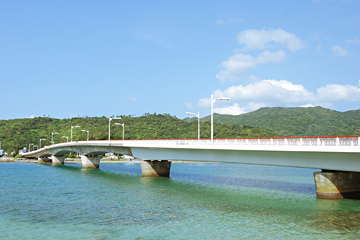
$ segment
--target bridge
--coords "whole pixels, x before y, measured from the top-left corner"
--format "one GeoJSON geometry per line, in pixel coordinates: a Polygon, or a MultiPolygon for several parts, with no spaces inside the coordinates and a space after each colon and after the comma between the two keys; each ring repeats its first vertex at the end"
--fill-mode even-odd
{"type": "Polygon", "coordinates": [[[51,145],[22,155],[27,158],[38,158],[41,164],[46,158],[51,160],[53,164],[64,164],[65,155],[74,152],[80,153],[83,168],[99,168],[100,162],[100,155],[110,152],[133,156],[142,160],[141,165],[142,175],[150,177],[159,176],[169,177],[172,160],[191,161],[222,162],[293,167],[322,169],[322,172],[314,172],[314,178],[318,198],[360,198],[360,136],[339,136],[337,137],[308,137],[274,138],[225,139],[215,139],[212,143],[210,139],[143,140],[84,141],[63,143],[51,145]]]}

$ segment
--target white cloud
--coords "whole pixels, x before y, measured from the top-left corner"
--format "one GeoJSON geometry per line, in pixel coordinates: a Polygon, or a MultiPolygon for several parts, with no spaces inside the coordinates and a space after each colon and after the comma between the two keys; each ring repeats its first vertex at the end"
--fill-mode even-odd
{"type": "MultiPolygon", "coordinates": [[[[360,89],[358,86],[348,85],[330,84],[325,86],[318,89],[317,90],[318,98],[323,101],[330,101],[332,102],[345,100],[343,101],[360,101],[360,89]]],[[[359,83],[360,85],[360,81],[359,79],[359,83]]]]}
{"type": "Polygon", "coordinates": [[[31,115],[30,118],[32,119],[38,117],[35,115],[31,115]]]}
{"type": "Polygon", "coordinates": [[[240,105],[236,103],[231,106],[226,107],[222,108],[214,108],[214,112],[222,114],[239,115],[245,113],[246,113],[245,109],[238,106],[240,105]]]}
{"type": "Polygon", "coordinates": [[[215,77],[222,81],[229,80],[234,80],[238,79],[248,70],[252,68],[256,68],[258,64],[274,63],[278,63],[283,62],[286,58],[286,54],[283,50],[279,50],[276,52],[271,52],[267,50],[259,54],[256,58],[250,55],[246,55],[241,53],[236,54],[230,57],[228,61],[224,61],[219,65],[223,68],[215,77]]]}
{"type": "Polygon", "coordinates": [[[252,83],[245,86],[241,85],[237,86],[232,86],[227,89],[223,91],[219,90],[215,91],[214,94],[217,97],[229,97],[233,100],[255,100],[265,102],[275,102],[298,103],[300,102],[305,103],[314,97],[312,92],[308,91],[301,85],[294,84],[288,81],[284,80],[276,81],[278,80],[263,80],[256,83],[252,83]]]}
{"type": "MultiPolygon", "coordinates": [[[[228,106],[224,106],[224,100],[221,104],[216,101],[214,111],[219,113],[236,115],[256,110],[262,107],[285,106],[312,107],[320,105],[324,107],[331,107],[335,102],[342,101],[360,101],[360,79],[357,86],[351,85],[330,84],[319,88],[314,92],[310,91],[300,84],[295,84],[285,80],[263,80],[258,82],[245,85],[232,86],[224,90],[216,90],[214,93],[214,97],[229,97],[230,101],[228,106]],[[224,107],[218,107],[222,104],[224,107]]],[[[199,99],[198,107],[203,108],[210,108],[210,99],[204,99],[199,99]]]]}
{"type": "Polygon", "coordinates": [[[255,58],[249,55],[239,54],[235,54],[235,55],[231,57],[228,61],[223,61],[220,65],[220,67],[225,68],[219,72],[215,77],[222,81],[229,80],[233,80],[237,79],[242,75],[248,70],[256,67],[255,61],[254,60],[255,58]]]}
{"type": "Polygon", "coordinates": [[[214,108],[214,112],[222,114],[238,115],[246,113],[252,111],[254,111],[262,107],[266,107],[267,105],[263,103],[261,103],[249,102],[247,106],[243,107],[240,107],[238,103],[234,103],[233,105],[225,107],[214,108]]]}
{"type": "Polygon", "coordinates": [[[305,104],[307,105],[298,106],[301,107],[308,108],[312,107],[316,107],[312,104],[305,104]]]}
{"type": "Polygon", "coordinates": [[[343,57],[348,55],[348,52],[342,48],[342,47],[338,45],[335,45],[331,47],[331,48],[333,52],[333,56],[336,57],[343,57]]]}
{"type": "Polygon", "coordinates": [[[292,52],[298,51],[300,49],[305,47],[304,42],[299,37],[292,33],[287,32],[281,29],[271,30],[262,30],[250,29],[238,33],[237,40],[240,44],[245,46],[242,50],[260,49],[265,50],[256,57],[249,54],[237,53],[231,57],[226,61],[221,62],[219,66],[222,68],[216,76],[220,81],[231,80],[238,80],[250,69],[256,68],[259,64],[276,63],[280,63],[286,60],[287,55],[284,50],[280,49],[270,51],[265,49],[270,48],[274,49],[279,47],[288,49],[292,52]]]}
{"type": "Polygon", "coordinates": [[[270,30],[263,30],[250,29],[240,32],[237,36],[237,40],[241,45],[245,45],[244,50],[259,49],[272,48],[275,46],[272,44],[280,44],[289,49],[292,53],[305,47],[304,43],[299,37],[292,33],[287,32],[282,29],[270,30]]]}
{"type": "Polygon", "coordinates": [[[136,97],[129,97],[128,100],[135,102],[138,100],[136,97]]]}
{"type": "Polygon", "coordinates": [[[283,62],[286,58],[286,54],[283,50],[279,50],[276,52],[272,52],[265,50],[267,51],[262,52],[256,59],[256,63],[259,64],[272,63],[270,62],[278,63],[283,62]]]}

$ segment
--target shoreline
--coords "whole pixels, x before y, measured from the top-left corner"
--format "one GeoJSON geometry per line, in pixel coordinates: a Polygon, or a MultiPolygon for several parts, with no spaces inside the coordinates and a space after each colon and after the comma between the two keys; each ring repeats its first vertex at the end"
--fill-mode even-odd
{"type": "MultiPolygon", "coordinates": [[[[38,163],[38,160],[36,159],[16,159],[8,158],[6,159],[0,159],[0,163],[12,162],[27,163],[38,163]]],[[[100,163],[140,163],[144,160],[109,160],[105,159],[107,160],[100,160],[100,163]]],[[[175,163],[220,163],[218,162],[198,161],[193,161],[173,160],[169,160],[170,162],[175,163]]],[[[81,159],[65,159],[65,163],[81,163],[81,159]]],[[[48,164],[51,164],[51,162],[48,162],[48,164]]]]}

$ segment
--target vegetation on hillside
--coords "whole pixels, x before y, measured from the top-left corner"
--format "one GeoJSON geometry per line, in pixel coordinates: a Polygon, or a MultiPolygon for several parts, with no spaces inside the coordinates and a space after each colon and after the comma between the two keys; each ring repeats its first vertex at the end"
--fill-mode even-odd
{"type": "MultiPolygon", "coordinates": [[[[89,140],[104,140],[108,139],[108,129],[109,119],[104,116],[102,117],[80,117],[69,119],[57,119],[46,117],[38,117],[30,119],[22,119],[0,120],[0,141],[2,141],[2,148],[9,153],[13,151],[17,152],[24,147],[28,147],[30,142],[39,145],[39,138],[47,138],[42,141],[42,146],[50,145],[51,137],[51,133],[58,133],[57,135],[53,135],[55,143],[66,142],[66,138],[61,137],[67,135],[70,142],[70,137],[71,125],[76,126],[77,124],[81,128],[73,128],[73,141],[83,141],[87,139],[87,133],[79,130],[81,129],[90,131],[89,140]]],[[[158,114],[146,114],[140,117],[122,116],[120,120],[112,120],[111,125],[111,139],[122,139],[123,126],[115,125],[114,122],[125,123],[125,139],[180,139],[197,138],[197,122],[188,122],[166,114],[158,114]]],[[[276,135],[269,131],[253,127],[216,123],[214,126],[214,138],[257,137],[272,137],[276,135]]],[[[210,122],[201,123],[201,138],[210,138],[210,122]]]]}
{"type": "MultiPolygon", "coordinates": [[[[293,136],[327,136],[350,135],[360,135],[360,110],[340,112],[320,107],[306,108],[299,107],[293,108],[286,108],[276,107],[274,108],[262,108],[256,111],[236,116],[216,114],[214,116],[214,137],[219,138],[293,136]]],[[[9,153],[13,151],[17,152],[24,147],[28,147],[29,143],[39,144],[39,138],[46,138],[41,145],[50,145],[52,131],[60,134],[54,135],[54,143],[67,141],[61,136],[68,136],[70,142],[70,126],[78,125],[82,128],[73,128],[73,141],[87,140],[87,133],[79,130],[90,130],[90,140],[108,140],[108,117],[80,117],[69,119],[57,119],[46,117],[40,117],[29,119],[0,120],[0,139],[3,148],[9,153]]],[[[122,126],[114,125],[114,122],[125,123],[125,139],[180,139],[197,138],[197,118],[187,118],[182,120],[167,114],[158,114],[146,114],[140,117],[122,116],[122,120],[113,120],[111,127],[111,139],[122,139],[122,126]]],[[[201,119],[201,138],[210,138],[210,115],[201,119]]]]}
{"type": "MultiPolygon", "coordinates": [[[[344,112],[340,112],[320,107],[311,107],[307,108],[303,107],[286,108],[278,107],[272,108],[261,108],[253,112],[235,116],[233,115],[228,115],[214,114],[214,122],[241,125],[247,125],[268,130],[279,136],[328,136],[351,135],[360,135],[360,110],[356,110],[344,112]]],[[[202,118],[202,122],[210,121],[210,116],[202,118]]],[[[187,121],[196,120],[194,118],[190,119],[186,119],[187,121]]]]}

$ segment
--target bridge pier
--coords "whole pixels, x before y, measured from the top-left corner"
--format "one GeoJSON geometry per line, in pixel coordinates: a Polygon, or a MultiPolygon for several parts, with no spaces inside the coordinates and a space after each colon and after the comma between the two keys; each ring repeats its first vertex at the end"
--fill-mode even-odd
{"type": "Polygon", "coordinates": [[[145,160],[140,163],[143,177],[169,177],[170,174],[171,162],[167,160],[145,160]]]}
{"type": "Polygon", "coordinates": [[[63,155],[53,155],[54,156],[51,156],[52,162],[53,163],[51,164],[58,165],[64,164],[65,156],[63,155]]]}
{"type": "Polygon", "coordinates": [[[100,156],[94,155],[95,156],[91,156],[81,155],[82,167],[83,168],[89,168],[87,169],[95,168],[99,168],[100,162],[100,156]]]}
{"type": "Polygon", "coordinates": [[[52,160],[47,157],[39,157],[38,159],[38,163],[41,164],[47,164],[51,162],[51,161],[52,160]]]}
{"type": "Polygon", "coordinates": [[[331,170],[322,170],[322,172],[314,172],[314,177],[316,188],[316,193],[318,198],[334,199],[351,198],[360,199],[360,172],[333,171],[331,170]]]}

